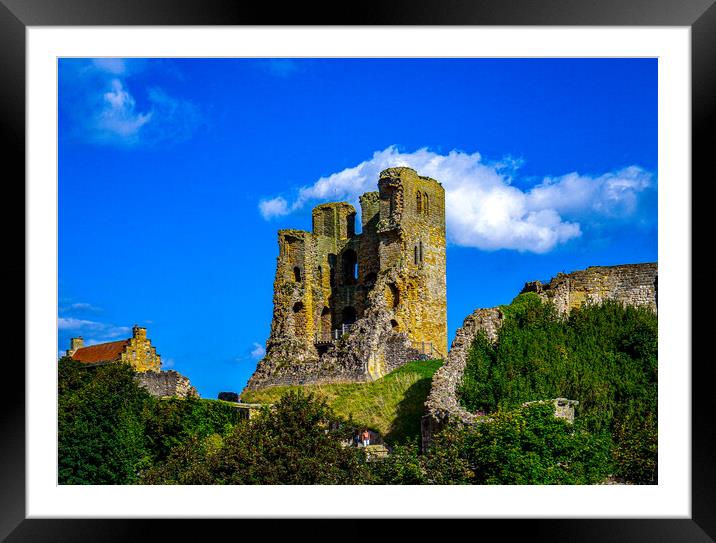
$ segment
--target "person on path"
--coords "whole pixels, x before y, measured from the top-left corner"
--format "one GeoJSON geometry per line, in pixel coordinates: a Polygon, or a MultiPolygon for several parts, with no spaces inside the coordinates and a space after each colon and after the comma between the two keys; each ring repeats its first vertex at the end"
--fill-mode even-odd
{"type": "Polygon", "coordinates": [[[370,443],[370,433],[366,428],[361,435],[364,448],[365,447],[367,447],[370,443]]]}

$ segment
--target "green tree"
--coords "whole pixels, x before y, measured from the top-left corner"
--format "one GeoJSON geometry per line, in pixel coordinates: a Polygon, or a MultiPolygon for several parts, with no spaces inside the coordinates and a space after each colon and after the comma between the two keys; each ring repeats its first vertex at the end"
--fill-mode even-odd
{"type": "Polygon", "coordinates": [[[351,427],[336,417],[324,401],[317,400],[314,395],[298,391],[286,393],[273,408],[266,408],[254,418],[236,426],[220,443],[214,437],[206,438],[201,442],[191,441],[173,449],[166,462],[147,471],[142,478],[144,483],[182,484],[354,484],[366,481],[370,478],[363,453],[346,445],[351,438],[351,427]]]}
{"type": "Polygon", "coordinates": [[[613,443],[612,456],[614,475],[638,483],[652,483],[656,482],[658,329],[656,314],[648,308],[626,306],[614,301],[586,305],[571,311],[568,318],[558,318],[552,304],[542,301],[534,292],[518,296],[511,305],[502,307],[505,319],[494,345],[482,335],[476,339],[469,353],[464,378],[459,391],[461,404],[471,411],[483,410],[489,412],[514,408],[527,401],[564,397],[579,400],[575,427],[597,435],[610,434],[613,443]]]}
{"type": "Polygon", "coordinates": [[[90,368],[83,367],[68,357],[63,357],[58,364],[59,389],[58,412],[58,450],[59,484],[124,484],[134,482],[139,470],[151,463],[151,456],[145,442],[143,413],[146,404],[153,401],[147,392],[136,385],[133,372],[129,366],[121,364],[112,364],[90,368]]]}
{"type": "Polygon", "coordinates": [[[525,407],[506,411],[500,410],[490,416],[489,420],[471,427],[453,430],[446,436],[458,441],[461,454],[474,474],[473,484],[592,484],[600,482],[611,472],[610,453],[611,440],[608,435],[595,435],[575,427],[563,419],[555,417],[553,405],[549,402],[532,404],[525,407]]]}

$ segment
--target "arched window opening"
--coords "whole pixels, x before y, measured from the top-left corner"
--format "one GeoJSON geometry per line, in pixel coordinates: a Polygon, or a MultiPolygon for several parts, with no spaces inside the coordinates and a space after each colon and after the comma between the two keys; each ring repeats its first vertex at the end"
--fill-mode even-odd
{"type": "Polygon", "coordinates": [[[358,276],[358,268],[357,255],[355,251],[350,248],[343,253],[342,259],[344,279],[344,284],[349,285],[356,283],[358,276]]]}
{"type": "Polygon", "coordinates": [[[414,264],[417,265],[419,261],[418,247],[417,244],[414,248],[414,264]]]}
{"type": "Polygon", "coordinates": [[[421,240],[419,243],[419,260],[422,265],[423,262],[423,245],[421,240]]]}
{"type": "Polygon", "coordinates": [[[335,286],[335,274],[336,258],[336,254],[328,254],[329,274],[329,282],[331,287],[335,286]]]}
{"type": "Polygon", "coordinates": [[[429,213],[429,205],[428,194],[424,192],[423,197],[423,213],[426,215],[430,214],[429,213]]]}
{"type": "Polygon", "coordinates": [[[416,197],[416,206],[417,212],[418,214],[422,214],[423,210],[423,206],[422,195],[420,191],[418,191],[416,197]]]}
{"type": "Polygon", "coordinates": [[[324,307],[321,313],[320,325],[321,339],[325,341],[330,340],[331,336],[332,323],[331,312],[329,307],[324,307]]]}
{"type": "Polygon", "coordinates": [[[306,335],[306,320],[304,308],[304,304],[301,302],[297,302],[293,305],[294,323],[294,334],[299,337],[306,335]]]}
{"type": "Polygon", "coordinates": [[[398,290],[394,283],[389,283],[385,292],[387,305],[394,309],[399,305],[400,301],[400,294],[398,290]]]}
{"type": "Polygon", "coordinates": [[[342,324],[348,325],[356,323],[357,317],[355,308],[351,306],[348,306],[344,308],[342,315],[342,324]]]}
{"type": "Polygon", "coordinates": [[[295,267],[293,268],[294,280],[296,282],[301,282],[301,271],[299,267],[295,267]]]}

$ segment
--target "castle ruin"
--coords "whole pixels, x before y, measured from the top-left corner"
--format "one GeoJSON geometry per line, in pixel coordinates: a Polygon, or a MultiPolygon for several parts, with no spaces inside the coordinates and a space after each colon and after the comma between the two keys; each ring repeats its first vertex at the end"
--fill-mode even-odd
{"type": "MultiPolygon", "coordinates": [[[[558,315],[564,317],[569,315],[570,311],[586,304],[600,304],[607,300],[617,301],[625,305],[646,307],[657,313],[658,293],[658,262],[609,266],[593,266],[567,274],[560,273],[548,282],[534,281],[526,283],[521,293],[534,292],[543,300],[553,304],[558,315]]],[[[504,314],[499,307],[477,309],[465,318],[462,326],[457,330],[445,363],[433,376],[429,395],[425,403],[426,412],[421,421],[422,450],[427,450],[433,437],[451,419],[467,425],[473,424],[482,417],[468,411],[459,404],[458,391],[468,360],[470,350],[477,335],[483,331],[491,342],[497,341],[499,331],[504,321],[504,314]]],[[[553,399],[556,415],[569,419],[573,417],[574,400],[553,399]]]]}
{"type": "Polygon", "coordinates": [[[246,386],[249,390],[271,386],[327,382],[360,382],[376,379],[412,360],[420,358],[444,358],[447,350],[445,210],[445,193],[441,183],[405,167],[385,169],[379,176],[378,191],[361,195],[361,234],[355,230],[356,209],[346,202],[320,204],[312,210],[312,232],[297,230],[280,230],[278,234],[279,253],[274,284],[273,317],[265,356],[246,386]]]}

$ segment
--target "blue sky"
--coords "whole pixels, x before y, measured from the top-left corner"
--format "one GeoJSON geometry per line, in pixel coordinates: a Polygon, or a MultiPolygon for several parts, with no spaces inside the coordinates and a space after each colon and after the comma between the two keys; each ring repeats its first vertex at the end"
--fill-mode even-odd
{"type": "Polygon", "coordinates": [[[59,64],[59,309],[58,352],[67,348],[71,336],[83,335],[87,344],[129,337],[133,323],[145,325],[167,368],[186,374],[204,397],[215,397],[220,390],[240,391],[255,368],[270,329],[278,228],[310,228],[310,207],[324,201],[344,200],[355,203],[360,193],[375,189],[380,169],[405,164],[444,183],[447,201],[447,275],[449,340],[471,310],[509,302],[527,282],[590,266],[657,261],[657,61],[653,59],[60,59],[59,64]]]}

